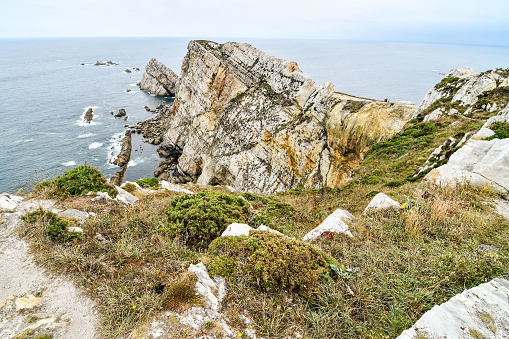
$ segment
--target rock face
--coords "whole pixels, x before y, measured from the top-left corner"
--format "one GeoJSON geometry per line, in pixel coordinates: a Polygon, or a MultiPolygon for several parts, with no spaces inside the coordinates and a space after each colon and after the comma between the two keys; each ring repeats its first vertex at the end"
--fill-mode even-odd
{"type": "Polygon", "coordinates": [[[401,334],[397,339],[428,338],[432,339],[447,338],[509,338],[509,332],[508,321],[509,317],[509,280],[497,278],[487,283],[480,285],[455,296],[445,303],[432,309],[424,314],[412,327],[401,334]]]}
{"type": "Polygon", "coordinates": [[[498,115],[490,118],[484,125],[479,132],[474,135],[466,144],[449,157],[449,161],[444,165],[434,169],[429,172],[424,179],[435,183],[443,187],[450,185],[454,186],[459,182],[468,182],[475,186],[487,186],[492,188],[493,190],[506,196],[509,196],[509,138],[501,139],[495,138],[491,140],[485,140],[496,133],[490,129],[496,123],[509,123],[509,103],[503,111],[498,115]]]}
{"type": "Polygon", "coordinates": [[[238,190],[267,193],[282,191],[301,186],[308,188],[337,187],[347,180],[369,146],[378,141],[386,139],[399,132],[415,110],[415,106],[380,102],[354,97],[334,92],[333,84],[319,85],[302,73],[296,63],[276,58],[247,44],[230,42],[223,45],[207,41],[191,41],[188,46],[188,52],[184,59],[173,108],[174,116],[165,135],[162,148],[172,151],[177,166],[168,166],[168,175],[174,183],[194,181],[200,184],[221,184],[231,186],[238,190]]]}
{"type": "Polygon", "coordinates": [[[176,85],[178,77],[173,71],[160,62],[153,58],[149,62],[146,67],[146,71],[143,75],[142,79],[139,85],[140,89],[147,91],[152,94],[160,96],[167,96],[175,94],[176,85]]]}
{"type": "Polygon", "coordinates": [[[118,156],[112,163],[116,165],[122,167],[127,164],[130,160],[132,148],[131,136],[131,132],[130,131],[126,131],[125,136],[122,140],[122,147],[120,152],[118,156]]]}
{"type": "Polygon", "coordinates": [[[509,69],[496,69],[478,74],[469,68],[457,69],[459,68],[453,68],[440,83],[434,86],[426,95],[414,114],[412,118],[424,116],[424,122],[428,121],[435,120],[446,114],[450,115],[455,114],[463,114],[468,115],[473,109],[480,108],[493,112],[497,109],[496,103],[487,105],[486,101],[486,93],[490,91],[494,93],[504,91],[509,85],[509,69]],[[456,104],[458,107],[452,108],[444,103],[456,104]],[[430,110],[433,106],[438,107],[430,112],[430,110]]]}

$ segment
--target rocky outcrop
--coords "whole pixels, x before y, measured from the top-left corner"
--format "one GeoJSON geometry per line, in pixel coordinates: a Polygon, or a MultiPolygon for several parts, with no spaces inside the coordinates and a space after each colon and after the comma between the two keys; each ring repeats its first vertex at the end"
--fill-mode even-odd
{"type": "Polygon", "coordinates": [[[127,114],[125,109],[124,108],[120,108],[122,109],[119,109],[118,113],[114,115],[115,117],[116,118],[123,117],[127,116],[125,115],[127,114]]]}
{"type": "Polygon", "coordinates": [[[329,216],[317,227],[305,235],[302,240],[305,241],[312,241],[319,238],[324,237],[330,237],[334,234],[342,233],[350,237],[354,237],[350,231],[347,222],[353,221],[354,217],[349,211],[338,209],[329,216]]]}
{"type": "Polygon", "coordinates": [[[132,148],[131,136],[131,132],[126,130],[125,135],[125,136],[122,140],[122,145],[121,150],[119,154],[115,160],[112,163],[116,165],[122,167],[127,164],[130,160],[132,148]]]}
{"type": "Polygon", "coordinates": [[[84,116],[84,122],[88,123],[89,125],[92,122],[93,118],[93,110],[90,106],[86,112],[84,116]]]}
{"type": "Polygon", "coordinates": [[[428,338],[432,339],[445,338],[509,338],[509,332],[508,321],[509,317],[509,280],[497,278],[489,282],[465,291],[455,296],[445,303],[434,307],[423,315],[412,327],[401,334],[398,339],[428,338]]]}
{"type": "Polygon", "coordinates": [[[433,87],[426,95],[413,116],[413,118],[422,117],[424,122],[438,119],[445,115],[461,114],[468,115],[472,113],[476,110],[486,110],[489,112],[494,112],[504,107],[507,100],[498,101],[500,94],[509,91],[509,69],[496,69],[478,74],[468,67],[463,69],[453,68],[442,81],[433,87]]]}
{"type": "Polygon", "coordinates": [[[462,183],[467,182],[475,186],[490,187],[495,191],[507,197],[509,196],[509,138],[498,138],[494,130],[496,126],[509,126],[509,104],[498,115],[490,118],[483,126],[480,131],[473,136],[465,145],[452,154],[446,164],[431,170],[424,179],[432,182],[443,187],[448,186],[454,186],[458,183],[462,183]]]}
{"type": "Polygon", "coordinates": [[[153,58],[149,62],[146,67],[146,71],[143,75],[142,79],[139,85],[140,89],[148,92],[155,95],[162,96],[167,96],[175,94],[176,85],[178,77],[173,71],[160,62],[153,58]]]}
{"type": "Polygon", "coordinates": [[[394,209],[399,210],[401,206],[402,205],[385,194],[381,192],[377,194],[376,194],[367,206],[363,212],[363,214],[367,214],[372,211],[377,211],[390,209],[394,209]]]}
{"type": "Polygon", "coordinates": [[[386,139],[399,132],[415,110],[415,106],[381,102],[353,97],[335,92],[332,84],[319,85],[302,73],[296,63],[276,58],[247,44],[230,42],[223,45],[207,41],[191,41],[184,59],[173,108],[174,115],[163,140],[162,148],[174,151],[172,156],[177,162],[176,166],[169,166],[167,174],[173,182],[196,181],[200,184],[221,184],[231,186],[239,190],[268,193],[299,187],[319,188],[324,186],[337,187],[346,181],[369,147],[375,142],[386,139]]]}

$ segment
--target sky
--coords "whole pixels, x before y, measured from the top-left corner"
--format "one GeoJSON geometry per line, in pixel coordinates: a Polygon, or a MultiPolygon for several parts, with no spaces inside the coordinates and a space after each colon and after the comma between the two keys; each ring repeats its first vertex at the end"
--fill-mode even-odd
{"type": "Polygon", "coordinates": [[[0,38],[33,37],[90,37],[133,36],[174,37],[279,38],[332,39],[450,43],[493,45],[509,46],[509,0],[294,0],[252,0],[248,2],[237,0],[45,0],[0,0],[0,38]]]}

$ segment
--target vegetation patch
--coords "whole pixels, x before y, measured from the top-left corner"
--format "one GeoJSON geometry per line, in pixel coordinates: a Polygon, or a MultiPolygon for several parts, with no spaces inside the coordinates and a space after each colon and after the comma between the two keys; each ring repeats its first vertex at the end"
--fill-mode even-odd
{"type": "Polygon", "coordinates": [[[28,213],[22,216],[22,220],[27,223],[40,225],[43,229],[43,233],[48,237],[53,240],[70,240],[79,238],[81,234],[77,232],[68,232],[67,227],[69,226],[68,222],[59,217],[55,213],[48,211],[44,211],[41,208],[33,212],[28,213]]]}
{"type": "Polygon", "coordinates": [[[303,242],[269,232],[253,231],[249,237],[222,237],[215,240],[210,244],[208,252],[213,258],[208,268],[212,275],[221,275],[232,281],[239,279],[247,279],[251,284],[264,291],[282,289],[298,293],[303,296],[310,296],[316,292],[320,282],[329,280],[331,275],[331,264],[337,264],[334,260],[319,250],[303,242]]]}
{"type": "Polygon", "coordinates": [[[135,181],[140,187],[145,188],[157,188],[159,184],[157,178],[153,177],[154,178],[147,178],[139,179],[135,181]]]}
{"type": "Polygon", "coordinates": [[[489,128],[496,133],[487,139],[488,140],[492,140],[497,138],[500,139],[504,139],[509,138],[509,123],[503,122],[494,122],[489,128]]]}
{"type": "Polygon", "coordinates": [[[162,230],[171,234],[181,239],[187,244],[199,248],[206,248],[212,240],[220,236],[230,223],[244,223],[248,220],[249,207],[246,201],[239,197],[223,193],[208,191],[203,191],[195,195],[189,195],[185,194],[177,197],[172,201],[166,211],[168,218],[168,223],[162,230]]]}
{"type": "Polygon", "coordinates": [[[285,221],[291,218],[294,213],[293,207],[287,203],[282,202],[266,197],[247,192],[241,194],[251,205],[253,209],[249,218],[249,224],[254,227],[264,225],[277,230],[281,232],[285,232],[284,225],[285,221]]]}
{"type": "Polygon", "coordinates": [[[106,192],[113,198],[116,194],[116,190],[111,186],[107,184],[106,179],[102,173],[97,169],[87,165],[81,165],[66,171],[55,179],[50,181],[43,181],[35,186],[35,192],[45,195],[49,197],[56,196],[67,196],[72,195],[74,196],[85,195],[90,192],[106,192]]]}

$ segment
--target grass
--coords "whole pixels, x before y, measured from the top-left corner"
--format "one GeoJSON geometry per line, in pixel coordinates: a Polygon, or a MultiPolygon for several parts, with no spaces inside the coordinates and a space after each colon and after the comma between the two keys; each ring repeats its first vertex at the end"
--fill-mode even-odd
{"type": "MultiPolygon", "coordinates": [[[[464,290],[509,273],[509,222],[496,214],[491,202],[497,197],[488,191],[464,185],[454,189],[441,189],[424,183],[409,181],[435,149],[451,136],[456,138],[480,128],[489,115],[484,112],[474,112],[468,118],[448,116],[435,123],[410,122],[402,133],[371,148],[348,184],[336,189],[325,188],[317,190],[298,188],[267,197],[248,193],[232,194],[221,188],[209,188],[195,196],[158,191],[144,197],[135,205],[127,208],[117,202],[93,203],[83,196],[69,196],[60,202],[66,206],[95,212],[97,216],[84,222],[84,235],[75,241],[57,241],[44,231],[51,222],[43,218],[31,219],[21,232],[30,242],[37,261],[55,272],[69,275],[97,301],[103,337],[114,338],[134,334],[162,310],[181,311],[202,303],[193,290],[195,278],[187,273],[188,266],[202,261],[213,271],[227,276],[227,293],[221,310],[229,317],[231,327],[241,331],[244,323],[240,316],[245,315],[251,319],[257,335],[268,338],[301,337],[308,338],[393,338],[412,325],[423,313],[464,290]],[[298,240],[338,208],[348,210],[357,217],[350,225],[354,238],[338,235],[304,245],[298,240]],[[255,232],[253,237],[214,240],[231,221],[246,222],[252,226],[264,224],[285,234],[288,238],[255,232]],[[402,209],[363,216],[362,211],[377,192],[382,192],[405,205],[402,209]],[[490,245],[496,248],[495,252],[483,251],[481,245],[490,245]],[[334,273],[330,261],[345,269],[334,273]],[[99,233],[108,240],[102,243],[94,236],[99,233]]],[[[198,332],[176,326],[174,337],[191,337],[198,332]]],[[[479,315],[488,326],[489,316],[479,315]]],[[[210,331],[220,331],[210,324],[210,331]]],[[[44,196],[43,190],[33,194],[44,196]]]]}

